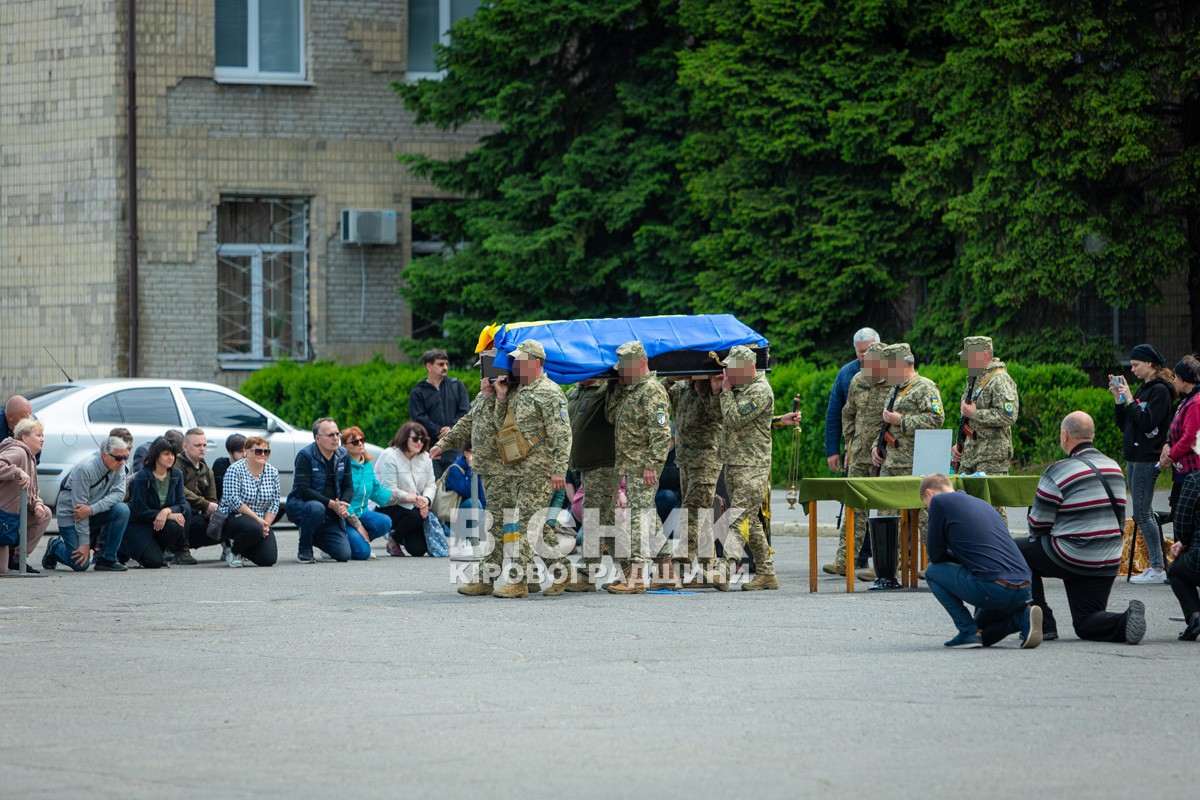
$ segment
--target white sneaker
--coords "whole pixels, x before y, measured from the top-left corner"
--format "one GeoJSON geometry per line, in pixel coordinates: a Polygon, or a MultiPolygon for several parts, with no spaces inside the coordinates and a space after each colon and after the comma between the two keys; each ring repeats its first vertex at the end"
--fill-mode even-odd
{"type": "Polygon", "coordinates": [[[1131,583],[1140,584],[1162,584],[1167,582],[1167,578],[1165,570],[1157,570],[1153,568],[1148,568],[1142,573],[1129,579],[1131,583]]]}
{"type": "Polygon", "coordinates": [[[368,555],[368,560],[373,560],[377,559],[377,554],[373,551],[368,555]]]}
{"type": "Polygon", "coordinates": [[[225,560],[229,567],[234,568],[239,568],[243,566],[243,559],[240,557],[234,554],[231,548],[225,547],[226,552],[224,556],[225,560]]]}
{"type": "Polygon", "coordinates": [[[232,552],[230,544],[222,544],[221,560],[228,561],[229,558],[232,552]]]}

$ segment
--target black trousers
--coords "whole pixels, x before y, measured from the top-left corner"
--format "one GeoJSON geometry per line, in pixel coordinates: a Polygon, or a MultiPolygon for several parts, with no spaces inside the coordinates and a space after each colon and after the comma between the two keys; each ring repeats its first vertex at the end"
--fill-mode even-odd
{"type": "Polygon", "coordinates": [[[392,522],[392,529],[391,536],[394,542],[402,546],[411,556],[424,556],[427,552],[427,544],[424,532],[424,519],[416,508],[408,509],[401,506],[383,506],[376,509],[390,518],[392,522]]]}
{"type": "Polygon", "coordinates": [[[207,532],[208,523],[210,518],[206,515],[194,512],[186,531],[186,535],[185,546],[191,549],[210,545],[219,544],[208,537],[207,532]]]}
{"type": "Polygon", "coordinates": [[[151,522],[131,519],[121,545],[121,553],[137,561],[145,568],[162,568],[165,564],[165,551],[176,553],[181,551],[185,538],[184,527],[172,520],[168,520],[160,531],[154,531],[151,522]]]}
{"type": "Polygon", "coordinates": [[[224,537],[229,541],[234,554],[249,560],[256,565],[266,567],[274,565],[278,558],[277,543],[273,528],[266,537],[262,537],[262,526],[255,518],[239,514],[233,514],[226,520],[223,530],[224,537]]]}
{"type": "Polygon", "coordinates": [[[1043,632],[1057,632],[1057,624],[1052,611],[1046,603],[1043,578],[1057,578],[1063,580],[1070,609],[1074,631],[1080,639],[1095,641],[1125,642],[1126,613],[1116,613],[1105,611],[1115,576],[1085,576],[1066,570],[1050,558],[1039,541],[1027,539],[1017,544],[1032,572],[1032,600],[1043,610],[1043,632]]]}

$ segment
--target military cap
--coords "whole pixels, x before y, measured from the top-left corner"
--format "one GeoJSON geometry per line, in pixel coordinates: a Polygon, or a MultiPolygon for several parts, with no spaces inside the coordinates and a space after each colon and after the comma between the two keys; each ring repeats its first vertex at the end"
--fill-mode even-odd
{"type": "Polygon", "coordinates": [[[755,353],[749,346],[743,345],[735,345],[729,351],[724,361],[717,360],[721,366],[727,366],[732,362],[748,362],[754,364],[758,363],[755,353]]]}
{"type": "Polygon", "coordinates": [[[871,343],[868,347],[866,353],[881,359],[883,351],[889,346],[887,344],[877,341],[871,343]]]}
{"type": "Polygon", "coordinates": [[[912,357],[912,350],[908,343],[889,344],[882,349],[881,358],[888,360],[902,360],[912,357]]]}
{"type": "Polygon", "coordinates": [[[517,360],[529,358],[537,358],[545,361],[545,351],[541,343],[533,339],[528,339],[521,342],[515,349],[510,356],[512,360],[517,360]]]}
{"type": "Polygon", "coordinates": [[[623,344],[617,348],[616,353],[619,359],[629,361],[645,358],[646,354],[644,347],[639,341],[634,340],[623,344]]]}
{"type": "Polygon", "coordinates": [[[967,352],[993,351],[992,338],[985,336],[970,336],[963,339],[963,350],[957,355],[961,359],[965,358],[967,352]]]}

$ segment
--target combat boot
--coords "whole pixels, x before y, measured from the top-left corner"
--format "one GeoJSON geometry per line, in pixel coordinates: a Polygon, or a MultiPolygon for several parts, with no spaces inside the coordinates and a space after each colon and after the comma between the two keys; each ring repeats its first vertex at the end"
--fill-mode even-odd
{"type": "Polygon", "coordinates": [[[576,574],[574,569],[569,564],[567,567],[567,575],[560,580],[553,580],[552,585],[543,592],[543,595],[548,597],[553,596],[557,596],[566,591],[568,586],[576,581],[576,574]]]}
{"type": "Polygon", "coordinates": [[[846,565],[843,561],[839,563],[835,563],[827,564],[822,567],[823,571],[828,574],[840,576],[845,576],[846,572],[846,565]]]}
{"type": "Polygon", "coordinates": [[[730,590],[730,577],[729,572],[730,568],[728,564],[715,562],[712,567],[709,573],[709,579],[711,583],[718,591],[727,592],[730,590]]]}
{"type": "Polygon", "coordinates": [[[874,569],[869,566],[855,570],[855,577],[858,581],[869,582],[876,579],[876,573],[874,569]]]}
{"type": "Polygon", "coordinates": [[[752,580],[742,585],[742,591],[774,590],[779,589],[780,585],[775,575],[758,573],[752,580]]]}
{"type": "Polygon", "coordinates": [[[597,592],[597,587],[589,581],[587,568],[582,570],[572,569],[571,580],[566,583],[565,588],[565,592],[578,593],[597,592]]]}
{"type": "Polygon", "coordinates": [[[680,590],[682,586],[680,574],[681,570],[677,569],[674,561],[668,558],[656,561],[652,566],[652,577],[650,589],[680,590]]]}
{"type": "Polygon", "coordinates": [[[646,564],[638,562],[630,565],[626,577],[619,583],[610,584],[605,587],[607,592],[614,594],[640,594],[645,593],[647,586],[646,564]]]}
{"type": "Polygon", "coordinates": [[[474,597],[491,595],[493,591],[493,583],[489,582],[474,582],[457,587],[457,592],[462,595],[474,597]]]}
{"type": "Polygon", "coordinates": [[[522,582],[508,583],[502,587],[497,588],[492,592],[492,596],[498,598],[527,598],[529,595],[529,588],[526,583],[522,582]]]}

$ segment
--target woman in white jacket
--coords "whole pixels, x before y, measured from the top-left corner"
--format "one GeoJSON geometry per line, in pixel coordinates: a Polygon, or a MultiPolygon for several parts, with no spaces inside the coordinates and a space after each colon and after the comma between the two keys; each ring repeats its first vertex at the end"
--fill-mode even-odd
{"type": "Polygon", "coordinates": [[[401,426],[387,448],[376,461],[375,472],[381,484],[389,491],[400,496],[400,504],[381,507],[376,510],[392,519],[392,530],[387,549],[390,555],[404,555],[421,556],[427,553],[424,524],[436,492],[436,485],[431,457],[427,453],[430,443],[424,428],[419,423],[409,422],[401,426]]]}

